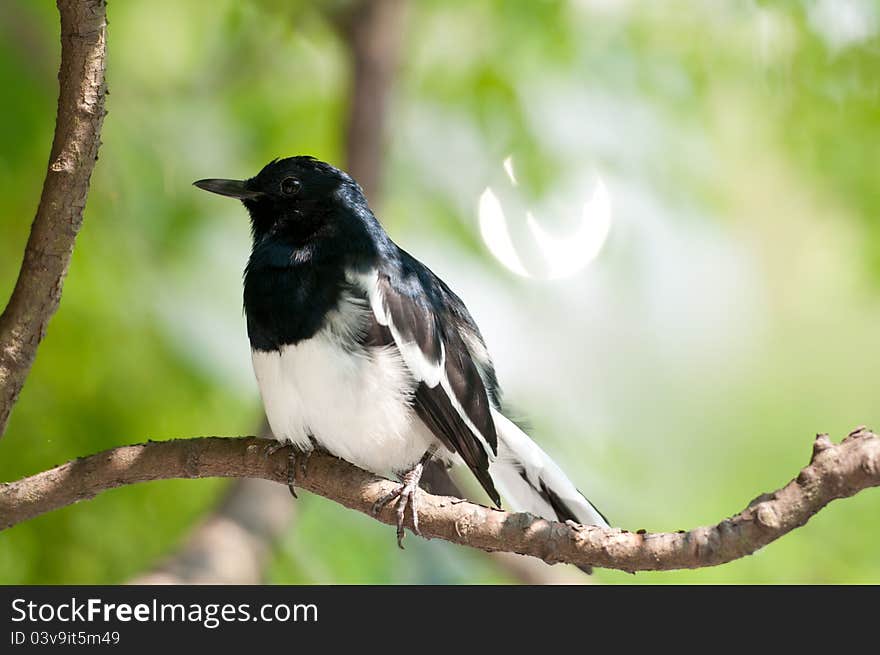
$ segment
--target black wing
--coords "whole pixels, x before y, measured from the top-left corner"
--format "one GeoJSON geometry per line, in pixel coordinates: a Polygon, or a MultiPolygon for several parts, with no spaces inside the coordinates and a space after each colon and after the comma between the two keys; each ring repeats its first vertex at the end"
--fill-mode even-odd
{"type": "MultiPolygon", "coordinates": [[[[482,343],[479,334],[460,300],[426,268],[401,251],[403,258],[384,270],[375,269],[358,277],[368,296],[375,321],[370,330],[370,340],[377,345],[395,344],[418,384],[414,400],[414,408],[421,419],[446,447],[460,455],[493,501],[500,506],[500,497],[489,474],[489,458],[497,454],[497,436],[486,384],[494,385],[494,375],[488,358],[474,357],[474,336],[482,343]]],[[[490,392],[495,400],[497,391],[493,387],[490,392]]]]}

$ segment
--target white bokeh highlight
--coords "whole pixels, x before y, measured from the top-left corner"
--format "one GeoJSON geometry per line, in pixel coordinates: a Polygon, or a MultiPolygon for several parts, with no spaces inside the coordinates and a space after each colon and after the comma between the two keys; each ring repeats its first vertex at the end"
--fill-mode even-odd
{"type": "MultiPolygon", "coordinates": [[[[602,179],[597,179],[591,197],[582,205],[580,221],[574,231],[563,235],[555,235],[544,229],[532,211],[525,211],[525,217],[528,233],[538,253],[542,265],[540,274],[529,270],[523,263],[515,247],[502,203],[489,186],[480,195],[478,214],[481,237],[492,255],[511,272],[522,277],[552,280],[567,278],[577,274],[596,258],[607,240],[611,226],[612,214],[610,194],[602,179]]],[[[502,165],[512,186],[519,187],[514,170],[512,157],[507,157],[502,165]]]]}

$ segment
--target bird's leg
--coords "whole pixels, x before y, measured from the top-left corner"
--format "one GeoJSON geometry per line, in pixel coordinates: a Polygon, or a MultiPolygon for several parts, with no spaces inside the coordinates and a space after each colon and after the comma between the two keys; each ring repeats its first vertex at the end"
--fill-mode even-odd
{"type": "Polygon", "coordinates": [[[295,488],[296,476],[296,463],[298,451],[292,446],[291,446],[288,457],[287,480],[287,485],[290,492],[294,498],[298,498],[295,488]]]}
{"type": "Polygon", "coordinates": [[[298,450],[292,447],[291,455],[288,464],[288,487],[292,495],[296,498],[297,496],[294,489],[296,477],[295,468],[298,463],[299,468],[299,472],[302,477],[306,477],[307,467],[312,454],[317,448],[317,443],[313,436],[310,436],[311,446],[302,450],[298,450]]]}
{"type": "Polygon", "coordinates": [[[284,448],[289,447],[287,474],[287,484],[291,494],[294,498],[298,498],[295,488],[296,484],[296,469],[298,463],[301,475],[305,475],[307,465],[313,449],[311,448],[301,450],[292,444],[280,442],[276,442],[266,447],[264,455],[267,458],[284,448]]]}
{"type": "Polygon", "coordinates": [[[425,465],[434,454],[435,448],[431,447],[413,468],[405,473],[398,476],[401,484],[399,488],[387,494],[375,502],[372,507],[372,514],[376,515],[389,503],[397,499],[396,515],[397,519],[397,544],[403,550],[405,512],[408,504],[412,513],[413,525],[412,529],[415,534],[421,536],[418,523],[418,498],[417,493],[419,484],[425,465]]]}

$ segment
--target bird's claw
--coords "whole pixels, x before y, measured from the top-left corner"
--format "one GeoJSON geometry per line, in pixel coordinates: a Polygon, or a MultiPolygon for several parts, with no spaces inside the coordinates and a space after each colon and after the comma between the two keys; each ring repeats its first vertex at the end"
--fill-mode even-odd
{"type": "Polygon", "coordinates": [[[273,455],[277,452],[289,446],[289,444],[283,442],[277,441],[272,441],[266,445],[263,455],[264,459],[267,459],[273,455]]]}
{"type": "Polygon", "coordinates": [[[304,477],[307,470],[307,465],[311,455],[312,450],[301,451],[292,445],[287,443],[275,442],[267,446],[264,453],[264,457],[267,458],[284,448],[289,448],[287,474],[287,485],[293,498],[298,498],[295,488],[297,476],[296,471],[298,465],[300,471],[300,475],[304,477]]]}
{"type": "Polygon", "coordinates": [[[397,542],[399,548],[404,549],[403,542],[405,534],[405,517],[407,505],[411,508],[412,520],[412,530],[414,534],[421,536],[418,519],[418,487],[424,465],[420,462],[410,471],[398,477],[401,484],[397,489],[387,494],[375,502],[372,507],[372,515],[377,515],[386,505],[397,499],[396,512],[397,542]]]}
{"type": "Polygon", "coordinates": [[[291,447],[288,458],[287,479],[287,485],[290,492],[293,497],[299,499],[295,490],[296,476],[297,452],[293,447],[291,447]]]}
{"type": "Polygon", "coordinates": [[[312,449],[301,451],[292,446],[288,461],[287,482],[290,492],[294,498],[298,498],[295,489],[297,477],[296,470],[298,466],[301,477],[305,477],[307,470],[307,466],[312,453],[312,449]]]}

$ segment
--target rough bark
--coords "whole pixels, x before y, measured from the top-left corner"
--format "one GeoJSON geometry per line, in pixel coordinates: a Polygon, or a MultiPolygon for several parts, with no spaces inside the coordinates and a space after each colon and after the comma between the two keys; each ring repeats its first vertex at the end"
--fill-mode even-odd
{"type": "MultiPolygon", "coordinates": [[[[722,564],[748,555],[802,525],[834,499],[851,496],[866,488],[880,486],[880,438],[865,428],[858,428],[835,446],[825,434],[816,437],[811,461],[790,483],[775,492],[759,496],[738,514],[715,525],[676,533],[644,533],[557,523],[524,513],[512,514],[449,497],[435,496],[420,491],[420,525],[423,535],[489,551],[505,551],[534,556],[550,563],[563,562],[629,571],[698,568],[722,564]]],[[[282,450],[266,458],[266,441],[254,438],[240,439],[209,437],[151,443],[122,447],[87,457],[0,487],[0,528],[6,528],[44,513],[92,497],[106,489],[144,481],[173,478],[228,477],[256,477],[286,483],[287,453],[282,450]]],[[[312,456],[298,482],[300,487],[369,515],[374,502],[396,487],[396,483],[375,476],[334,457],[319,453],[312,456]]],[[[395,521],[394,507],[385,507],[377,519],[392,526],[395,521]]]]}
{"type": "Polygon", "coordinates": [[[59,75],[60,88],[54,138],[41,197],[26,247],[18,278],[11,297],[0,318],[0,437],[4,433],[12,410],[30,370],[50,319],[58,307],[76,236],[82,223],[91,174],[97,157],[104,115],[105,81],[106,9],[104,0],[58,0],[57,5],[60,13],[62,54],[59,75]]]}

